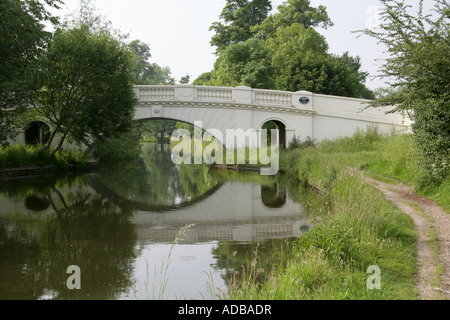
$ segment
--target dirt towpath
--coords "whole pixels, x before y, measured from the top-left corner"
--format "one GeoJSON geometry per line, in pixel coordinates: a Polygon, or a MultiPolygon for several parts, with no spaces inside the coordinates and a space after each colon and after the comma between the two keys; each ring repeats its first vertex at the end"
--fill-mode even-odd
{"type": "Polygon", "coordinates": [[[386,198],[393,202],[398,208],[410,216],[414,221],[419,235],[418,242],[418,260],[419,274],[418,289],[421,300],[425,300],[450,299],[450,215],[432,201],[415,194],[412,189],[403,185],[394,185],[370,179],[367,179],[373,184],[382,191],[386,198]],[[437,246],[438,250],[432,249],[437,246]]]}

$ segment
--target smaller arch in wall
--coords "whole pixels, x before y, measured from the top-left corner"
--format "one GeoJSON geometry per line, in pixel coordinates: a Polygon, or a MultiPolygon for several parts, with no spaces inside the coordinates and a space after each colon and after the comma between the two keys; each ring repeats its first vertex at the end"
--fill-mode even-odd
{"type": "Polygon", "coordinates": [[[36,121],[29,123],[25,128],[25,143],[28,145],[41,145],[47,142],[50,136],[50,129],[48,125],[41,121],[36,121]]]}
{"type": "MultiPolygon", "coordinates": [[[[279,139],[280,149],[285,149],[287,141],[286,140],[286,126],[282,121],[274,119],[268,119],[270,120],[266,120],[261,126],[261,129],[265,130],[263,129],[269,130],[274,129],[278,130],[279,134],[279,139]]],[[[270,139],[270,134],[268,134],[268,138],[270,139]]]]}

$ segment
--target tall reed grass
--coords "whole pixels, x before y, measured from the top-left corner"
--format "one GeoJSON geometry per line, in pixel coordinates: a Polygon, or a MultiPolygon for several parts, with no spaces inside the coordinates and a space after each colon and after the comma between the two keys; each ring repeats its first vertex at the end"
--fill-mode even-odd
{"type": "Polygon", "coordinates": [[[37,166],[54,165],[59,168],[66,168],[69,164],[77,167],[81,167],[88,162],[87,157],[84,153],[72,150],[60,150],[52,157],[49,151],[40,146],[18,145],[13,145],[15,146],[0,147],[0,168],[7,168],[30,167],[37,166]]]}

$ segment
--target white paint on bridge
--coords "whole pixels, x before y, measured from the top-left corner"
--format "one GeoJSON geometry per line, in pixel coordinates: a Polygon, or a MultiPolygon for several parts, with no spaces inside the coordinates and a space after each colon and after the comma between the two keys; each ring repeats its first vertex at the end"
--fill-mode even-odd
{"type": "Polygon", "coordinates": [[[377,126],[380,133],[387,133],[393,130],[400,131],[409,131],[410,121],[399,114],[387,114],[388,108],[367,108],[368,100],[317,94],[305,91],[293,92],[253,89],[246,87],[212,87],[185,85],[176,85],[172,86],[134,86],[139,101],[136,107],[135,120],[141,120],[159,118],[171,119],[189,123],[202,122],[204,130],[219,129],[225,137],[226,130],[249,129],[260,130],[264,124],[270,121],[275,121],[285,127],[285,143],[288,144],[295,136],[302,140],[309,137],[317,141],[353,135],[357,129],[365,130],[370,126],[377,126]]]}

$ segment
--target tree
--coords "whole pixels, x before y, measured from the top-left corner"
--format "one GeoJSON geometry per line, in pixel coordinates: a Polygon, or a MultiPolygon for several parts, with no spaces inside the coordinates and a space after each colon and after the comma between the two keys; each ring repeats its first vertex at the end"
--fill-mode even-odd
{"type": "Polygon", "coordinates": [[[193,84],[196,85],[204,85],[202,86],[211,85],[208,83],[210,83],[212,75],[212,72],[206,72],[204,73],[203,73],[198,77],[194,80],[193,84]]]}
{"type": "Polygon", "coordinates": [[[371,104],[375,107],[386,106],[396,106],[391,112],[403,112],[409,114],[413,121],[412,129],[419,153],[420,163],[424,173],[421,179],[423,188],[428,184],[437,185],[448,175],[450,147],[450,42],[449,34],[450,4],[447,0],[434,0],[433,14],[424,14],[424,1],[420,0],[417,12],[412,12],[412,6],[397,0],[381,0],[383,7],[380,12],[382,24],[378,30],[363,30],[359,32],[375,38],[385,45],[390,55],[385,61],[380,70],[380,77],[392,79],[390,83],[396,92],[382,96],[371,104]]]}
{"type": "Polygon", "coordinates": [[[273,87],[273,77],[271,69],[271,56],[270,52],[263,41],[253,38],[239,44],[231,44],[221,52],[215,63],[215,68],[211,75],[211,79],[209,83],[216,86],[248,86],[253,88],[270,89],[273,87]]]}
{"type": "Polygon", "coordinates": [[[180,84],[188,84],[190,82],[191,76],[188,74],[184,76],[180,79],[180,84]]]}
{"type": "Polygon", "coordinates": [[[298,24],[306,28],[311,28],[320,27],[327,28],[333,25],[326,11],[326,7],[322,6],[316,7],[318,8],[311,7],[309,0],[285,0],[282,5],[278,6],[278,12],[269,16],[259,24],[252,26],[252,31],[256,36],[258,38],[263,39],[267,39],[271,37],[281,28],[289,27],[294,24],[298,24]]]}
{"type": "MultiPolygon", "coordinates": [[[[373,93],[364,85],[368,73],[360,71],[361,65],[359,57],[354,58],[345,53],[340,56],[328,53],[328,44],[325,38],[313,28],[320,26],[326,28],[332,25],[325,7],[312,8],[308,0],[288,0],[278,7],[278,12],[269,16],[260,23],[250,26],[250,32],[236,42],[222,43],[212,72],[204,74],[195,81],[196,84],[223,86],[247,86],[255,88],[291,91],[308,90],[316,93],[374,99],[373,93]]],[[[221,17],[231,20],[244,5],[249,5],[247,1],[234,2],[230,1],[222,13],[221,17]]],[[[233,21],[230,26],[235,26],[233,21]]]]}
{"type": "Polygon", "coordinates": [[[134,40],[128,44],[129,48],[134,54],[134,68],[133,66],[134,83],[140,85],[160,85],[175,84],[175,80],[171,75],[171,71],[169,67],[162,67],[154,63],[150,63],[149,60],[151,57],[150,48],[148,44],[144,43],[139,40],[134,40]]]}
{"type": "Polygon", "coordinates": [[[31,76],[36,70],[36,64],[43,50],[45,49],[47,41],[51,34],[44,29],[44,22],[49,22],[56,25],[59,21],[50,15],[45,6],[57,8],[61,1],[57,0],[34,1],[30,0],[16,1],[18,0],[1,0],[0,5],[0,59],[2,62],[0,65],[0,144],[6,143],[7,138],[15,136],[14,126],[18,114],[28,106],[30,97],[29,93],[32,87],[31,76]]]}
{"type": "Polygon", "coordinates": [[[156,138],[158,142],[164,142],[167,135],[171,136],[174,130],[176,130],[177,122],[176,120],[162,119],[152,119],[152,120],[139,123],[139,130],[143,139],[147,139],[151,137],[156,138]]]}
{"type": "Polygon", "coordinates": [[[236,44],[241,43],[253,37],[254,33],[251,28],[263,22],[272,8],[271,1],[269,0],[228,0],[220,16],[224,23],[220,22],[214,22],[210,28],[210,31],[215,31],[215,35],[212,37],[211,44],[212,45],[217,47],[217,52],[231,44],[236,44]]]}
{"type": "Polygon", "coordinates": [[[101,141],[107,138],[116,136],[130,129],[132,123],[136,101],[131,75],[132,65],[132,54],[125,45],[105,31],[91,32],[87,26],[82,25],[79,29],[60,29],[56,31],[40,64],[40,71],[35,80],[38,90],[35,91],[33,114],[45,118],[51,124],[52,133],[45,147],[49,148],[59,133],[59,141],[52,154],[56,153],[61,147],[66,139],[70,138],[79,143],[89,145],[96,141],[101,141]]]}

